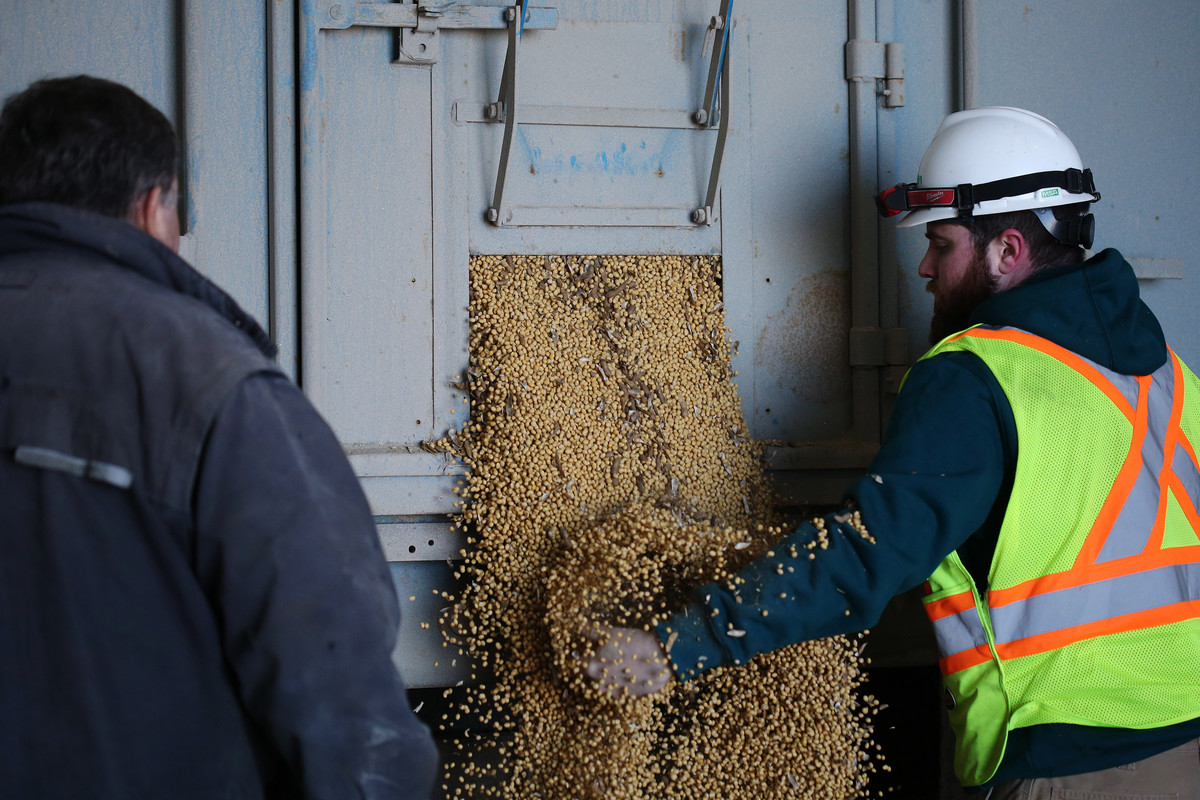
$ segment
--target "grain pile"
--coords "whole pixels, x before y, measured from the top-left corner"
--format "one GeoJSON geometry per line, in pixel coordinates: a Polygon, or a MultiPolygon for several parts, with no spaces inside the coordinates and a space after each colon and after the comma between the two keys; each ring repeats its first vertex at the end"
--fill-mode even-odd
{"type": "Polygon", "coordinates": [[[446,797],[531,798],[844,798],[864,796],[878,761],[869,737],[873,700],[857,692],[862,680],[854,640],[839,638],[792,646],[737,668],[719,669],[650,697],[611,699],[578,672],[581,655],[597,645],[581,633],[587,623],[647,627],[683,603],[690,589],[711,579],[729,580],[734,570],[781,538],[757,444],[747,434],[731,372],[731,355],[721,300],[719,257],[621,257],[472,257],[470,367],[464,383],[473,401],[468,426],[438,443],[468,462],[460,521],[472,542],[461,568],[463,590],[440,621],[449,646],[472,658],[476,679],[443,722],[460,730],[442,785],[446,797]]]}

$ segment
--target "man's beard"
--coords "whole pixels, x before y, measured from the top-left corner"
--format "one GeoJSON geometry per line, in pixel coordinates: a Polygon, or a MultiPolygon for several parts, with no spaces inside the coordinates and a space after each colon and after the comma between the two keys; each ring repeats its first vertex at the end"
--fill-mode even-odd
{"type": "Polygon", "coordinates": [[[940,289],[935,286],[936,281],[929,281],[925,290],[934,295],[934,310],[930,325],[929,343],[933,346],[946,337],[968,327],[971,314],[980,303],[996,293],[996,281],[989,273],[985,260],[979,253],[975,253],[965,271],[959,284],[951,289],[940,289]]]}

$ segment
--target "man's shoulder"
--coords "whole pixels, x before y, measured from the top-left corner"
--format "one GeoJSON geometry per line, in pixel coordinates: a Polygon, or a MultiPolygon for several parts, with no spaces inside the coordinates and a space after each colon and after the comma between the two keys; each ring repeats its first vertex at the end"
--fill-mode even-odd
{"type": "Polygon", "coordinates": [[[100,254],[68,250],[51,257],[44,254],[35,257],[6,259],[10,272],[25,274],[26,301],[43,324],[41,328],[46,335],[63,334],[87,338],[104,330],[106,339],[119,339],[130,345],[141,341],[157,350],[170,350],[189,354],[224,353],[224,359],[237,354],[265,367],[276,363],[251,335],[257,324],[248,315],[224,313],[212,303],[147,276],[100,254]]]}
{"type": "Polygon", "coordinates": [[[221,339],[232,333],[231,346],[239,346],[238,335],[270,359],[276,350],[261,326],[223,290],[158,241],[124,221],[68,207],[44,203],[0,207],[0,275],[19,276],[21,300],[46,307],[42,311],[60,310],[68,327],[77,320],[87,323],[102,322],[115,329],[131,326],[145,330],[147,334],[170,333],[174,322],[185,323],[193,337],[207,331],[221,339]]]}

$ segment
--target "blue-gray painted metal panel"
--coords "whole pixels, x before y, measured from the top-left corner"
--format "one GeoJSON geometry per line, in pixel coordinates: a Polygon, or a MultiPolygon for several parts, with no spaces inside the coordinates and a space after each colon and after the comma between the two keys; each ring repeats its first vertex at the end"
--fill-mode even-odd
{"type": "Polygon", "coordinates": [[[105,4],[103,13],[98,15],[95,3],[88,0],[5,0],[0,11],[0,51],[4,64],[0,74],[0,95],[7,96],[36,79],[86,73],[122,82],[147,99],[176,124],[178,115],[176,88],[176,37],[177,3],[172,0],[116,0],[105,4]]]}
{"type": "MultiPolygon", "coordinates": [[[[1113,246],[1132,259],[1172,259],[1183,262],[1183,277],[1142,280],[1143,297],[1160,318],[1169,340],[1184,360],[1200,364],[1200,331],[1193,322],[1200,289],[1192,221],[1200,211],[1200,198],[1180,189],[1200,179],[1200,157],[1191,139],[1200,119],[1196,88],[1180,77],[1196,73],[1200,60],[1194,33],[1200,21],[1200,7],[1189,0],[1164,0],[1133,14],[1130,5],[1115,0],[1046,2],[975,0],[974,65],[971,85],[976,105],[1014,105],[1040,112],[1060,125],[1080,150],[1085,165],[1092,169],[1103,199],[1092,207],[1097,217],[1096,249],[1113,246]]],[[[953,55],[957,48],[956,2],[896,4],[897,37],[907,43],[909,104],[898,116],[897,180],[914,180],[921,155],[943,115],[955,109],[958,78],[953,55]]],[[[919,230],[898,232],[897,260],[904,279],[903,296],[914,356],[924,349],[930,303],[915,272],[925,245],[919,230]]]]}
{"type": "Polygon", "coordinates": [[[404,515],[419,514],[452,514],[459,510],[457,505],[458,497],[453,490],[461,481],[461,476],[428,476],[424,477],[388,475],[362,478],[360,480],[373,513],[377,515],[400,514],[404,515]]]}
{"type": "Polygon", "coordinates": [[[470,678],[470,662],[442,637],[439,621],[451,601],[445,598],[445,591],[455,585],[454,572],[467,545],[465,534],[452,528],[449,521],[394,521],[385,517],[377,526],[384,553],[389,562],[401,609],[401,622],[393,658],[409,687],[448,686],[470,678]]]}
{"type": "Polygon", "coordinates": [[[1181,357],[1193,364],[1200,364],[1200,331],[1195,322],[1200,290],[1195,221],[1200,215],[1200,196],[1186,189],[1200,181],[1200,154],[1195,145],[1195,132],[1200,125],[1200,94],[1189,79],[1200,67],[1196,33],[1200,28],[1200,5],[1188,0],[1163,0],[1135,15],[1127,2],[1043,1],[1039,2],[979,3],[979,104],[1023,105],[1054,120],[1072,139],[1095,178],[1103,199],[1092,208],[1097,217],[1096,248],[1115,247],[1128,257],[1183,259],[1189,268],[1183,280],[1142,281],[1143,298],[1159,315],[1165,331],[1181,357]]]}
{"type": "Polygon", "coordinates": [[[167,0],[107,3],[101,15],[93,3],[74,1],[8,0],[0,13],[0,47],[5,67],[0,73],[0,91],[5,97],[38,78],[86,73],[118,81],[133,89],[162,111],[181,133],[185,163],[183,193],[185,235],[180,251],[196,268],[216,281],[256,318],[269,325],[266,210],[265,106],[263,102],[266,65],[264,59],[265,18],[261,10],[231,16],[218,5],[167,0]]]}
{"type": "Polygon", "coordinates": [[[270,325],[269,310],[270,273],[268,247],[268,138],[266,92],[267,70],[267,20],[265,3],[250,5],[236,15],[220,4],[192,1],[183,3],[182,35],[184,99],[181,131],[185,138],[182,196],[185,234],[180,251],[197,269],[220,285],[263,325],[270,325]]]}
{"type": "Polygon", "coordinates": [[[453,583],[453,567],[443,561],[414,561],[390,563],[392,579],[400,602],[401,624],[392,656],[403,679],[409,687],[452,686],[470,678],[470,661],[459,655],[456,647],[448,645],[438,624],[438,620],[447,604],[440,593],[453,583]]]}
{"type": "Polygon", "coordinates": [[[723,238],[727,321],[740,347],[735,363],[745,416],[755,437],[799,441],[839,437],[850,426],[849,375],[846,359],[849,324],[848,226],[849,180],[848,99],[841,52],[848,33],[845,2],[815,2],[795,5],[782,15],[776,5],[739,3],[739,28],[745,27],[750,62],[747,100],[749,121],[730,167],[724,197],[736,187],[743,202],[727,210],[723,238]]]}
{"type": "MultiPolygon", "coordinates": [[[[560,116],[576,121],[581,107],[596,109],[590,126],[545,124],[535,118],[517,124],[504,202],[523,208],[512,228],[496,228],[483,218],[495,190],[503,124],[477,123],[460,128],[468,137],[471,202],[469,216],[471,252],[556,253],[706,253],[720,250],[720,228],[691,225],[688,214],[702,203],[712,165],[716,129],[667,129],[637,118],[657,112],[689,113],[701,105],[708,65],[701,52],[705,29],[718,4],[695,4],[684,12],[657,14],[628,6],[621,22],[583,16],[569,3],[560,8],[555,30],[527,32],[521,39],[517,91],[518,121],[524,104],[563,109],[560,116]],[[644,213],[653,208],[665,209],[661,215],[644,213]]],[[[496,99],[507,45],[505,36],[473,34],[447,43],[467,66],[460,102],[478,106],[496,99]]]]}
{"type": "Polygon", "coordinates": [[[305,389],[330,422],[342,442],[350,444],[410,443],[429,438],[434,432],[433,290],[434,286],[431,109],[430,68],[391,66],[392,34],[382,29],[316,32],[317,84],[306,87],[316,108],[304,121],[304,145],[314,151],[302,174],[303,227],[318,229],[302,253],[302,372],[305,389]]]}

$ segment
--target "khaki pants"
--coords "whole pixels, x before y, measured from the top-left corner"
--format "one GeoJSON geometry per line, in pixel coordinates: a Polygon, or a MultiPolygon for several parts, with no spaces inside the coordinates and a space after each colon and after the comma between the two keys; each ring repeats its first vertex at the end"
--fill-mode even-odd
{"type": "Polygon", "coordinates": [[[1196,740],[1139,762],[1105,770],[1077,775],[1016,781],[999,784],[987,795],[987,800],[1171,800],[1200,800],[1200,740],[1196,740]]]}

